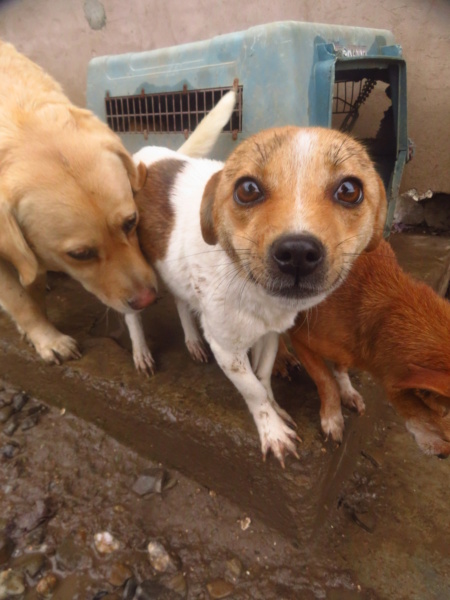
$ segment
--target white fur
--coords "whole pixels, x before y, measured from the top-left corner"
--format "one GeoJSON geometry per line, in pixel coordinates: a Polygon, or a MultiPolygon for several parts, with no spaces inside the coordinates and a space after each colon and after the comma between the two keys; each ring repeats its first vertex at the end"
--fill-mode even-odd
{"type": "MultiPolygon", "coordinates": [[[[204,189],[211,176],[222,168],[223,164],[216,161],[187,159],[185,166],[178,175],[171,191],[170,201],[175,213],[175,224],[172,231],[166,256],[154,265],[167,286],[175,297],[188,344],[198,345],[201,340],[191,312],[198,314],[205,337],[220,367],[242,394],[255,421],[260,436],[263,455],[271,449],[283,465],[285,452],[295,453],[295,433],[285,422],[292,422],[288,414],[275,403],[270,384],[270,378],[276,354],[278,334],[292,326],[298,311],[307,309],[323,299],[324,294],[300,301],[271,296],[261,287],[236,275],[236,266],[220,245],[210,246],[203,240],[200,223],[200,206],[204,189]],[[256,344],[258,358],[253,372],[248,357],[248,352],[256,344]]],[[[139,355],[147,352],[143,336],[137,334],[140,324],[131,314],[127,320],[133,342],[135,361],[143,362],[139,355]]],[[[156,161],[161,157],[161,149],[155,149],[156,161]]],[[[167,150],[167,157],[173,157],[173,153],[167,150]]],[[[151,152],[147,152],[147,159],[156,162],[150,158],[151,152]]]]}

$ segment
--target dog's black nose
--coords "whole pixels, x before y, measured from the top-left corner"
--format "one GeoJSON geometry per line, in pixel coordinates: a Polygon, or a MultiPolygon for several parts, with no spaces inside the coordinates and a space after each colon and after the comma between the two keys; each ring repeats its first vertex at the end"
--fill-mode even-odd
{"type": "Polygon", "coordinates": [[[282,237],[274,242],[271,249],[272,258],[279,269],[283,273],[295,276],[297,278],[306,276],[314,272],[323,261],[325,254],[325,250],[323,245],[318,239],[311,235],[301,234],[303,235],[293,235],[282,237]]]}

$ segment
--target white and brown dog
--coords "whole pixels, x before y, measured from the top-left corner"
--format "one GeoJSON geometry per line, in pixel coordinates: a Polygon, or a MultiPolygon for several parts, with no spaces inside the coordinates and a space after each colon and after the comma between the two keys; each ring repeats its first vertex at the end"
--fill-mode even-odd
{"type": "MultiPolygon", "coordinates": [[[[383,185],[363,147],[353,139],[335,131],[318,128],[283,127],[264,131],[242,142],[225,163],[184,157],[169,150],[147,148],[135,155],[135,161],[147,164],[148,174],[145,186],[136,196],[140,217],[138,233],[145,256],[158,271],[175,298],[189,350],[193,357],[202,360],[205,355],[193,315],[198,315],[206,339],[219,365],[243,396],[257,426],[264,458],[270,449],[283,465],[286,452],[296,455],[295,433],[288,424],[292,424],[290,417],[274,400],[270,380],[279,334],[293,325],[297,313],[318,304],[344,280],[355,258],[364,251],[374,248],[381,238],[386,212],[386,198],[383,185]],[[252,367],[247,356],[252,348],[252,367]]],[[[138,368],[152,367],[152,361],[137,315],[126,315],[132,339],[135,363],[138,368]]]]}

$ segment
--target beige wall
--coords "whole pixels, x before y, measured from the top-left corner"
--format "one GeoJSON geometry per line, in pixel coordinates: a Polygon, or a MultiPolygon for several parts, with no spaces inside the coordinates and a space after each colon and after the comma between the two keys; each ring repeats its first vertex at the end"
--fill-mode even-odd
{"type": "Polygon", "coordinates": [[[390,29],[403,48],[408,67],[409,134],[416,144],[416,157],[406,168],[402,189],[417,188],[420,193],[428,189],[450,193],[450,156],[448,139],[450,135],[450,42],[450,0],[235,0],[102,0],[0,0],[0,38],[12,42],[22,51],[45,68],[61,83],[72,100],[82,106],[85,101],[86,71],[88,61],[95,56],[157,48],[205,39],[220,34],[244,29],[257,24],[280,20],[308,21],[390,29]],[[103,22],[103,8],[106,18],[103,22]]]}

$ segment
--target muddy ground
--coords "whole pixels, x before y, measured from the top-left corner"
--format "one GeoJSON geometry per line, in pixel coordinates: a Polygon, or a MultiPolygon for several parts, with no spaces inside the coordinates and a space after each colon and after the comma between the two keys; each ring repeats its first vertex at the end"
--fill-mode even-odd
{"type": "MultiPolygon", "coordinates": [[[[320,433],[316,390],[303,372],[294,373],[291,382],[275,381],[275,395],[298,423],[301,437],[300,460],[289,459],[284,472],[274,460],[262,464],[256,432],[244,404],[214,363],[195,366],[187,355],[171,300],[166,296],[146,315],[146,326],[158,363],[158,373],[148,382],[134,373],[128,346],[119,322],[73,282],[54,276],[48,297],[50,317],[62,330],[78,338],[85,354],[81,360],[58,368],[43,365],[20,339],[6,316],[0,315],[0,520],[0,598],[108,599],[224,598],[274,600],[306,599],[441,600],[450,597],[449,484],[450,462],[423,456],[371,378],[355,375],[354,382],[366,399],[367,411],[361,418],[347,412],[344,442],[339,448],[324,442],[320,433]],[[98,549],[95,536],[100,533],[113,535],[98,549]]],[[[421,247],[417,240],[399,252],[411,257],[416,249],[421,273],[442,285],[448,270],[449,242],[435,240],[421,247]]]]}

